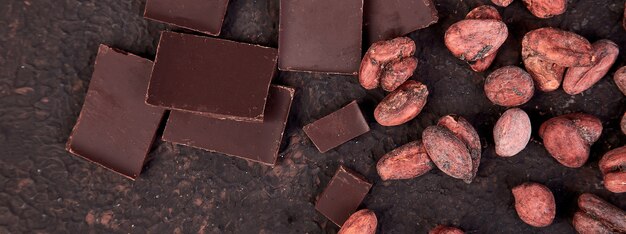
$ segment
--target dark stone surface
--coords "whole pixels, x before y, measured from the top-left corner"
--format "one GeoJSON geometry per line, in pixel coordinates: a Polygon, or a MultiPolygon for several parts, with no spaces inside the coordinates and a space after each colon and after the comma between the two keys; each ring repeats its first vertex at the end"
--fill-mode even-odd
{"type": "MultiPolygon", "coordinates": [[[[382,127],[374,122],[372,115],[375,104],[385,96],[382,91],[365,92],[354,77],[282,72],[275,82],[298,88],[278,165],[272,168],[221,155],[157,141],[151,154],[152,158],[137,181],[133,182],[64,152],[64,145],[81,107],[93,68],[93,61],[100,42],[153,59],[160,29],[166,26],[142,19],[144,1],[80,0],[6,0],[0,2],[0,164],[0,233],[38,232],[43,233],[164,233],[229,232],[262,233],[333,233],[338,229],[314,209],[314,201],[341,162],[364,175],[375,185],[361,206],[374,210],[379,218],[379,231],[386,233],[423,233],[440,223],[458,226],[471,233],[573,233],[570,221],[576,208],[576,196],[584,191],[593,193],[626,210],[626,195],[612,194],[603,188],[597,162],[606,150],[626,144],[626,136],[619,132],[618,122],[626,107],[626,100],[608,76],[583,94],[571,97],[560,90],[550,93],[537,93],[531,102],[521,107],[531,115],[534,139],[525,150],[513,158],[504,159],[495,157],[491,129],[505,108],[492,105],[483,94],[483,79],[492,69],[506,65],[520,65],[520,41],[525,32],[543,26],[552,26],[576,32],[593,41],[604,38],[612,39],[626,52],[626,33],[620,24],[624,6],[621,0],[571,0],[566,14],[545,20],[533,17],[518,0],[507,8],[499,8],[511,33],[491,69],[485,73],[476,73],[449,53],[442,42],[445,29],[462,18],[472,8],[489,2],[474,0],[439,0],[436,5],[440,16],[439,23],[410,35],[417,43],[420,63],[414,79],[424,82],[432,93],[424,111],[415,119],[399,127],[382,127]],[[442,115],[456,113],[467,118],[479,131],[484,148],[482,161],[475,181],[468,185],[436,170],[413,180],[381,182],[375,171],[375,162],[386,152],[409,141],[419,139],[422,130],[442,115]],[[605,129],[601,138],[592,148],[591,159],[580,169],[569,169],[559,164],[546,153],[537,134],[538,125],[553,115],[581,111],[597,115],[603,122],[605,129]],[[331,112],[357,98],[371,126],[372,131],[326,154],[319,154],[300,127],[331,112]],[[545,183],[554,193],[557,203],[557,217],[553,225],[540,229],[533,228],[520,221],[513,208],[512,187],[526,181],[545,183]]],[[[275,47],[277,43],[278,0],[259,1],[231,0],[224,29],[221,37],[275,47]]],[[[626,63],[626,56],[623,52],[609,74],[626,63]]]]}

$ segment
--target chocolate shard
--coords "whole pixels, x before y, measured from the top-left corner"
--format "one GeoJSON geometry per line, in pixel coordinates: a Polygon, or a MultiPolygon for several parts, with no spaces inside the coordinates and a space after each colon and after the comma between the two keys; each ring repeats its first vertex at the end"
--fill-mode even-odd
{"type": "Polygon", "coordinates": [[[321,153],[326,152],[344,143],[369,131],[370,129],[356,101],[352,101],[352,102],[340,109],[318,120],[303,127],[303,129],[321,153]]]}
{"type": "Polygon", "coordinates": [[[147,0],[144,13],[145,18],[204,33],[210,35],[216,36],[220,34],[225,15],[227,10],[228,0],[147,0]]]}
{"type": "Polygon", "coordinates": [[[365,197],[369,192],[372,186],[363,176],[341,165],[322,193],[318,197],[315,207],[318,211],[327,217],[332,222],[341,227],[353,212],[354,213],[365,197]]]}
{"type": "Polygon", "coordinates": [[[438,13],[432,0],[365,0],[364,14],[366,34],[370,44],[382,40],[387,40],[410,33],[419,29],[425,28],[437,22],[438,20],[438,13]]]}

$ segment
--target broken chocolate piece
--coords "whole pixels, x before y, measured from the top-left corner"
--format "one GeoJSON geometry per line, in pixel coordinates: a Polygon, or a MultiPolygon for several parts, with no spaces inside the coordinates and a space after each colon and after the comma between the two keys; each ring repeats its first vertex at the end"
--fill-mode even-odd
{"type": "Polygon", "coordinates": [[[318,120],[303,127],[305,132],[313,142],[319,151],[323,153],[369,131],[370,129],[356,101],[352,101],[352,102],[340,109],[318,120]]]}
{"type": "Polygon", "coordinates": [[[75,155],[105,167],[131,179],[135,179],[140,173],[148,152],[153,141],[160,122],[164,113],[163,109],[149,106],[144,103],[145,93],[147,88],[153,63],[149,60],[119,51],[104,45],[100,45],[94,66],[94,70],[81,112],[66,145],[66,150],[75,155]]]}
{"type": "Polygon", "coordinates": [[[163,31],[157,52],[146,101],[149,104],[169,109],[185,111],[206,115],[214,118],[256,122],[262,122],[264,110],[270,84],[276,70],[277,54],[276,49],[212,38],[163,31]]]}
{"type": "Polygon", "coordinates": [[[209,151],[222,153],[273,166],[276,161],[280,145],[294,94],[294,89],[273,85],[270,89],[263,123],[245,122],[230,120],[222,120],[186,112],[175,111],[171,112],[164,131],[163,140],[193,147],[204,149],[209,151]]]}
{"type": "Polygon", "coordinates": [[[365,2],[364,15],[366,33],[370,43],[383,40],[388,40],[396,37],[405,35],[419,29],[425,28],[437,22],[438,20],[438,13],[432,0],[369,0],[365,2]]]}
{"type": "Polygon", "coordinates": [[[341,227],[353,212],[354,213],[369,191],[372,186],[363,176],[341,165],[338,169],[335,174],[317,200],[315,207],[316,209],[334,223],[341,227]]]}
{"type": "Polygon", "coordinates": [[[165,23],[211,35],[216,36],[220,34],[221,29],[229,0],[147,0],[144,15],[145,18],[165,23]]]}

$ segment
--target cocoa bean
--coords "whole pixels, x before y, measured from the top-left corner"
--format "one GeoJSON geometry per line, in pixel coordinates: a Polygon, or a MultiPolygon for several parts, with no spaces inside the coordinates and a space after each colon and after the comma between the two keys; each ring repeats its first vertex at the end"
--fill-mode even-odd
{"type": "Polygon", "coordinates": [[[542,18],[549,18],[558,15],[562,14],[566,11],[567,0],[522,0],[530,12],[537,17],[542,18]]]}
{"type": "Polygon", "coordinates": [[[452,177],[466,181],[471,180],[472,176],[472,159],[469,151],[465,143],[458,138],[452,131],[440,126],[428,126],[423,132],[422,138],[424,146],[429,156],[436,166],[442,171],[452,177]]]}
{"type": "Polygon", "coordinates": [[[531,56],[523,59],[524,64],[526,69],[532,77],[536,84],[539,90],[546,92],[555,91],[560,85],[565,71],[565,67],[560,66],[554,63],[547,62],[535,56],[531,56]]]}
{"type": "Polygon", "coordinates": [[[403,58],[410,57],[415,53],[416,47],[414,42],[409,37],[400,37],[386,41],[380,41],[373,44],[368,50],[362,60],[359,73],[359,81],[362,86],[367,89],[372,89],[377,88],[380,82],[380,77],[383,73],[385,66],[389,63],[397,61],[403,58]]]}
{"type": "Polygon", "coordinates": [[[338,233],[339,234],[375,234],[377,226],[377,219],[375,214],[373,211],[366,209],[362,209],[352,214],[344,223],[338,233]]]}
{"type": "Polygon", "coordinates": [[[585,193],[579,196],[578,205],[581,210],[585,212],[590,216],[595,218],[607,227],[613,231],[618,232],[626,232],[626,212],[618,208],[596,196],[588,193],[585,193]]]}
{"type": "Polygon", "coordinates": [[[449,130],[458,138],[465,144],[469,151],[471,157],[472,165],[471,175],[469,179],[465,179],[465,183],[470,183],[476,175],[480,163],[481,155],[481,146],[480,139],[478,134],[471,124],[466,120],[460,116],[452,115],[448,115],[439,119],[438,125],[445,128],[449,130]]]}
{"type": "Polygon", "coordinates": [[[378,62],[372,59],[366,55],[363,59],[361,63],[359,75],[359,81],[362,87],[369,90],[377,88],[380,82],[380,77],[382,73],[383,69],[382,65],[378,62]]]}
{"type": "Polygon", "coordinates": [[[484,58],[495,53],[504,42],[508,35],[508,30],[506,26],[502,21],[486,19],[468,19],[457,22],[449,27],[445,34],[444,40],[445,44],[452,54],[461,60],[473,62],[484,58]]]}
{"type": "Polygon", "coordinates": [[[614,193],[622,193],[626,192],[626,171],[622,171],[618,172],[615,172],[609,173],[604,176],[604,185],[606,189],[614,193]]]}
{"type": "Polygon", "coordinates": [[[537,57],[542,60],[549,63],[554,63],[560,66],[567,67],[578,67],[591,66],[593,61],[593,55],[591,45],[588,40],[574,33],[553,28],[547,27],[533,30],[525,34],[522,41],[522,55],[523,59],[530,57],[537,57]]]}
{"type": "Polygon", "coordinates": [[[623,147],[616,148],[605,153],[599,162],[599,167],[603,175],[611,172],[620,171],[626,171],[626,146],[621,146],[623,147]]]}
{"type": "Polygon", "coordinates": [[[512,3],[514,1],[512,0],[492,0],[492,4],[493,2],[494,4],[502,7],[506,7],[512,3]]]}
{"type": "Polygon", "coordinates": [[[625,134],[626,134],[626,114],[625,112],[621,119],[620,124],[621,131],[625,134]]]}
{"type": "Polygon", "coordinates": [[[626,95],[626,66],[624,66],[617,70],[614,75],[614,81],[617,86],[621,92],[625,95],[626,95]]]}
{"type": "Polygon", "coordinates": [[[458,228],[441,225],[439,225],[434,228],[430,230],[428,234],[464,234],[464,232],[458,228]]]}
{"type": "Polygon", "coordinates": [[[384,126],[396,126],[405,123],[414,118],[420,113],[427,101],[428,93],[427,87],[421,83],[410,80],[404,83],[393,92],[388,95],[379,103],[374,112],[374,117],[378,123],[384,126]]]}
{"type": "Polygon", "coordinates": [[[554,220],[556,213],[556,206],[553,194],[548,188],[543,185],[536,183],[532,183],[528,182],[517,186],[512,189],[512,191],[515,201],[515,208],[520,218],[526,223],[532,226],[539,227],[544,227],[550,225],[554,220]]]}
{"type": "MultiPolygon", "coordinates": [[[[466,15],[466,19],[487,19],[502,20],[500,15],[496,8],[488,5],[484,5],[475,8],[466,15]]],[[[497,51],[485,57],[474,62],[469,62],[471,69],[477,72],[482,72],[486,70],[492,63],[494,61],[497,54],[497,51]]]]}
{"type": "Polygon", "coordinates": [[[600,40],[592,44],[593,55],[595,59],[593,64],[588,67],[573,67],[568,69],[563,80],[563,88],[565,92],[571,95],[576,95],[588,89],[606,75],[613,64],[616,60],[619,53],[619,47],[613,42],[609,40],[600,40]]]}
{"type": "Polygon", "coordinates": [[[507,66],[498,69],[493,72],[486,78],[484,86],[485,94],[490,101],[497,105],[509,107],[521,105],[529,101],[532,97],[534,93],[534,84],[531,76],[527,72],[520,68],[515,66],[507,66]]]}
{"type": "Polygon", "coordinates": [[[515,155],[524,149],[530,140],[532,129],[530,120],[527,114],[522,110],[518,108],[514,108],[506,111],[504,113],[496,123],[493,132],[494,136],[496,155],[504,157],[510,157],[515,155]]]}
{"type": "Polygon", "coordinates": [[[396,89],[407,80],[411,77],[416,69],[418,64],[418,60],[413,57],[408,57],[397,61],[389,63],[385,68],[381,76],[380,81],[381,87],[386,91],[390,92],[396,89]]]}
{"type": "Polygon", "coordinates": [[[602,125],[599,119],[590,115],[577,113],[579,114],[571,114],[555,117],[543,123],[539,130],[539,134],[543,139],[544,146],[551,155],[559,162],[565,166],[575,168],[582,166],[588,160],[591,145],[598,139],[602,131],[602,125]]]}
{"type": "Polygon", "coordinates": [[[433,162],[430,159],[421,141],[413,141],[395,149],[392,151],[384,155],[378,162],[376,167],[378,173],[382,180],[390,180],[409,179],[417,177],[426,173],[431,170],[434,166],[433,162]]]}
{"type": "Polygon", "coordinates": [[[613,233],[609,228],[605,226],[599,221],[590,216],[583,212],[579,211],[574,214],[572,223],[576,231],[580,234],[609,234],[613,233]]]}

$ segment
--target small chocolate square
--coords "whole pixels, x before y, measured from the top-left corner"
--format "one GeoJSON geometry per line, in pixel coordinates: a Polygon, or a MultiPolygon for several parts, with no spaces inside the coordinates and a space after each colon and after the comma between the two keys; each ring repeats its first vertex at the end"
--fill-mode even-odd
{"type": "Polygon", "coordinates": [[[352,102],[340,109],[318,120],[303,127],[303,129],[321,153],[326,152],[348,141],[369,131],[370,129],[356,101],[352,101],[352,102]]]}
{"type": "Polygon", "coordinates": [[[318,198],[315,207],[317,210],[338,226],[342,226],[352,213],[354,213],[369,191],[372,186],[363,176],[341,165],[325,189],[318,198]]]}

